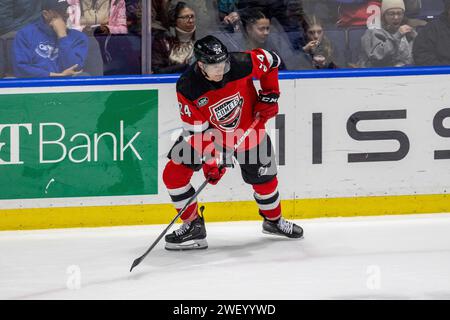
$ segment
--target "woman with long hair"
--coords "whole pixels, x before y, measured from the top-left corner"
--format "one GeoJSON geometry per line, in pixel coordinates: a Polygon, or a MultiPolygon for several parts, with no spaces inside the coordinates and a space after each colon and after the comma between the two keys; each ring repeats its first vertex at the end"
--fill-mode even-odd
{"type": "Polygon", "coordinates": [[[282,27],[282,26],[274,24],[265,12],[256,8],[251,9],[247,9],[240,12],[240,32],[234,34],[223,34],[224,42],[230,51],[242,51],[260,48],[276,52],[281,57],[282,63],[279,69],[293,69],[293,63],[292,59],[293,55],[293,49],[292,49],[288,38],[282,27]]]}
{"type": "Polygon", "coordinates": [[[322,22],[314,15],[311,16],[305,16],[303,20],[303,29],[305,30],[306,36],[307,41],[305,46],[303,46],[303,51],[311,58],[312,66],[318,69],[333,69],[338,68],[334,61],[334,51],[333,46],[329,39],[325,36],[322,22]]]}

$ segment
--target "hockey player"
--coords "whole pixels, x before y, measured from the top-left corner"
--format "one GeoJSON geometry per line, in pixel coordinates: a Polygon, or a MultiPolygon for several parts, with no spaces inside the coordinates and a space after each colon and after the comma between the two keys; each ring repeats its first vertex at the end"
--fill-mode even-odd
{"type": "MultiPolygon", "coordinates": [[[[193,173],[202,169],[206,178],[214,186],[226,172],[226,167],[220,165],[226,159],[230,159],[230,151],[239,163],[244,181],[253,187],[255,199],[259,208],[259,213],[264,219],[262,232],[292,238],[300,238],[304,235],[302,228],[282,218],[275,157],[270,138],[264,130],[266,121],[277,115],[279,91],[278,76],[278,67],[281,61],[275,53],[260,49],[256,49],[248,52],[228,53],[227,48],[214,36],[207,36],[194,43],[194,51],[197,62],[189,67],[179,79],[176,86],[181,118],[184,131],[168,154],[169,160],[163,172],[163,180],[176,209],[179,211],[196,192],[190,182],[193,173]],[[248,139],[233,152],[233,147],[256,118],[260,119],[248,139]],[[260,79],[261,89],[258,93],[253,83],[253,78],[260,79]]],[[[179,229],[165,236],[167,250],[202,249],[207,248],[206,233],[203,214],[199,214],[197,199],[187,208],[181,216],[183,223],[179,229]]]]}

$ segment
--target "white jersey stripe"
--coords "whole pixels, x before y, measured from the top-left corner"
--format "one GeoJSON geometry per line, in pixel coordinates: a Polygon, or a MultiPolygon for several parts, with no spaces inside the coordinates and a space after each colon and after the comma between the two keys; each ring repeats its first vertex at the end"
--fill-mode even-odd
{"type": "Polygon", "coordinates": [[[266,50],[262,49],[261,49],[264,53],[265,54],[268,61],[270,65],[270,68],[277,68],[279,67],[281,63],[281,59],[280,58],[275,52],[271,51],[270,52],[266,50]],[[277,65],[274,65],[274,59],[273,55],[275,55],[277,59],[277,65]]]}
{"type": "Polygon", "coordinates": [[[278,187],[275,191],[267,195],[261,195],[255,192],[254,195],[255,198],[259,200],[264,200],[268,199],[272,197],[278,192],[278,187]]]}
{"type": "Polygon", "coordinates": [[[281,199],[279,196],[278,199],[274,202],[270,204],[262,205],[263,204],[258,204],[259,209],[264,211],[265,210],[272,210],[276,208],[277,208],[280,203],[281,199]]]}
{"type": "Polygon", "coordinates": [[[197,133],[203,132],[209,128],[209,122],[206,121],[205,123],[197,122],[194,124],[190,124],[186,122],[183,121],[182,123],[183,127],[185,130],[197,133]]]}
{"type": "Polygon", "coordinates": [[[187,192],[188,191],[192,188],[192,186],[189,182],[189,184],[183,187],[182,187],[175,189],[168,189],[168,191],[169,195],[173,196],[177,196],[187,192]]]}
{"type": "MultiPolygon", "coordinates": [[[[174,207],[177,209],[182,209],[186,204],[189,200],[191,198],[188,198],[188,199],[176,202],[173,202],[174,207]]],[[[192,202],[192,204],[197,202],[197,198],[195,198],[192,202]]]]}

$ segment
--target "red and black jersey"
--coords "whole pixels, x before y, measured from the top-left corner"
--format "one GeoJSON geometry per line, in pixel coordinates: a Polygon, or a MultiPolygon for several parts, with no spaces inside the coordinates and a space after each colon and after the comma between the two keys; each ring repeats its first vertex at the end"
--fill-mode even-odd
{"type": "MultiPolygon", "coordinates": [[[[180,114],[184,129],[194,135],[202,133],[209,129],[214,128],[221,134],[223,146],[233,148],[233,139],[226,139],[227,134],[232,136],[239,132],[245,132],[254,120],[253,108],[258,99],[258,93],[253,83],[253,79],[259,79],[262,91],[279,92],[278,73],[279,58],[272,53],[262,49],[256,49],[248,52],[230,53],[230,70],[224,76],[222,82],[214,82],[207,80],[196,64],[192,65],[179,79],[177,83],[177,92],[180,114]]],[[[262,140],[265,134],[263,123],[259,123],[255,129],[258,143],[262,140]]],[[[248,149],[255,146],[244,144],[243,149],[248,149]]]]}

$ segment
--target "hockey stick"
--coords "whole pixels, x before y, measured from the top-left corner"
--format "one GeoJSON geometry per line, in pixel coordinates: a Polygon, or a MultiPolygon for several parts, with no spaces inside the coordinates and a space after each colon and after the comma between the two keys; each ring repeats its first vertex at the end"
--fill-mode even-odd
{"type": "MultiPolygon", "coordinates": [[[[210,180],[206,179],[194,194],[188,201],[185,205],[178,213],[173,219],[170,223],[163,231],[143,255],[133,261],[133,263],[130,269],[130,272],[145,259],[145,258],[158,243],[161,239],[175,222],[183,213],[186,209],[197,197],[201,192],[207,185],[210,180]]],[[[233,151],[236,151],[250,133],[256,126],[259,123],[260,119],[258,116],[244,133],[242,137],[238,140],[234,147],[233,151]]],[[[226,165],[222,163],[219,168],[219,171],[226,165]]]]}

